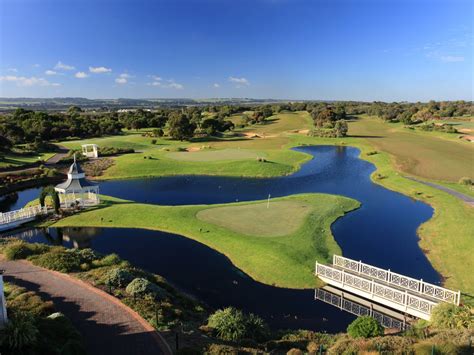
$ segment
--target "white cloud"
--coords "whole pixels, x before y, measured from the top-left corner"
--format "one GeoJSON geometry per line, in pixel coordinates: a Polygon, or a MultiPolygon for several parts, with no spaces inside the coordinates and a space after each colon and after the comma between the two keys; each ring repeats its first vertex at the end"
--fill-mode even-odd
{"type": "Polygon", "coordinates": [[[218,88],[221,86],[217,83],[214,83],[213,86],[214,88],[218,88]]]}
{"type": "Polygon", "coordinates": [[[119,84],[126,84],[128,81],[128,79],[134,77],[126,73],[121,73],[115,80],[115,82],[119,84]]]}
{"type": "Polygon", "coordinates": [[[19,86],[25,87],[38,86],[60,86],[60,84],[58,83],[51,83],[45,79],[44,78],[30,77],[17,76],[11,75],[7,75],[9,76],[0,76],[0,81],[3,81],[14,82],[19,86]]]}
{"type": "Polygon", "coordinates": [[[165,81],[168,83],[164,83],[162,78],[158,76],[150,76],[152,77],[154,81],[150,83],[146,84],[152,86],[164,88],[169,88],[173,89],[180,90],[184,89],[184,85],[175,82],[174,79],[169,79],[165,81]]]}
{"type": "Polygon", "coordinates": [[[441,56],[440,59],[443,62],[461,62],[465,60],[466,59],[462,56],[453,56],[449,55],[447,56],[441,56]]]}
{"type": "Polygon", "coordinates": [[[169,84],[168,83],[167,87],[172,88],[179,90],[185,89],[183,85],[178,83],[173,82],[169,84]]]}
{"type": "Polygon", "coordinates": [[[155,81],[161,81],[163,80],[162,77],[154,75],[153,75],[148,76],[150,77],[155,81]]]}
{"type": "Polygon", "coordinates": [[[46,70],[45,73],[45,75],[56,75],[57,73],[56,71],[50,70],[46,70]]]}
{"type": "Polygon", "coordinates": [[[247,79],[243,77],[240,78],[236,77],[231,77],[233,76],[229,77],[229,81],[233,83],[238,84],[237,87],[239,88],[245,86],[249,86],[250,84],[250,83],[247,79]]]}
{"type": "Polygon", "coordinates": [[[97,73],[95,74],[103,73],[107,73],[112,71],[112,69],[101,66],[102,67],[95,67],[89,66],[89,71],[92,73],[97,73]]]}
{"type": "Polygon", "coordinates": [[[8,72],[12,72],[16,73],[19,71],[15,68],[8,68],[7,70],[8,72]]]}
{"type": "Polygon", "coordinates": [[[75,75],[75,77],[81,79],[86,78],[89,76],[84,72],[77,72],[75,75]]]}
{"type": "Polygon", "coordinates": [[[58,62],[55,66],[54,69],[59,70],[74,70],[75,68],[74,66],[68,65],[59,61],[58,62]]]}

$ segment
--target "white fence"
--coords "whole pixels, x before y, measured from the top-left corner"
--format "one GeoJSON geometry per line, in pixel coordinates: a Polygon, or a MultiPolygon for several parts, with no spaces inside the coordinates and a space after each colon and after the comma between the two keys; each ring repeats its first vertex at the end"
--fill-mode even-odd
{"type": "Polygon", "coordinates": [[[412,278],[370,265],[354,260],[340,256],[334,254],[333,259],[333,265],[357,274],[381,281],[400,288],[425,296],[431,297],[438,300],[459,305],[460,301],[460,290],[458,292],[451,290],[416,279],[412,278]]]}
{"type": "Polygon", "coordinates": [[[425,319],[429,319],[432,309],[437,303],[428,300],[411,294],[405,291],[381,284],[373,280],[369,280],[365,278],[355,275],[333,267],[316,263],[316,275],[320,277],[325,281],[327,280],[329,283],[341,288],[345,288],[352,292],[352,290],[365,297],[384,304],[391,307],[425,319]]]}
{"type": "Polygon", "coordinates": [[[13,223],[34,218],[38,215],[47,214],[47,206],[42,207],[38,205],[35,206],[29,207],[4,213],[0,213],[0,225],[13,223]]]}
{"type": "Polygon", "coordinates": [[[383,313],[353,301],[346,299],[342,296],[334,294],[328,291],[321,289],[315,289],[315,299],[319,300],[337,307],[357,316],[368,316],[372,317],[378,321],[382,326],[386,328],[404,330],[407,328],[406,323],[395,318],[389,316],[383,313]]]}

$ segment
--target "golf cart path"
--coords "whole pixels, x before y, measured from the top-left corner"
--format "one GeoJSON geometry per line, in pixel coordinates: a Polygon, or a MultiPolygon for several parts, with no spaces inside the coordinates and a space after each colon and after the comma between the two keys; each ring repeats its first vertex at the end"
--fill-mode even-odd
{"type": "Polygon", "coordinates": [[[464,201],[468,204],[472,206],[474,206],[474,198],[454,190],[438,184],[421,180],[418,179],[413,177],[407,176],[405,176],[405,178],[418,182],[437,189],[443,191],[464,201]]]}
{"type": "Polygon", "coordinates": [[[88,354],[95,355],[104,354],[125,355],[172,354],[171,349],[161,335],[157,332],[142,318],[135,312],[110,295],[82,281],[65,274],[35,266],[29,262],[24,260],[14,261],[6,261],[2,259],[0,263],[0,268],[5,270],[4,276],[6,281],[14,283],[31,291],[37,292],[43,299],[52,301],[56,310],[61,312],[68,316],[79,331],[83,336],[86,348],[88,354]]]}

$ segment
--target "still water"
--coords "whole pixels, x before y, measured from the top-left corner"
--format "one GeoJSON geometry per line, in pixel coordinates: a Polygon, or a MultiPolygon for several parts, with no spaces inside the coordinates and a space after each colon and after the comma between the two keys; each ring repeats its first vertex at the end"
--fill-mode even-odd
{"type": "MultiPolygon", "coordinates": [[[[430,264],[418,245],[417,228],[432,216],[433,211],[430,206],[372,183],[369,176],[376,168],[371,164],[358,158],[359,152],[356,148],[328,146],[307,146],[295,149],[313,156],[297,173],[285,177],[260,179],[199,176],[184,176],[102,182],[100,188],[102,194],[140,202],[165,205],[208,204],[255,200],[301,193],[320,192],[343,195],[356,199],[362,203],[361,208],[348,214],[333,224],[332,231],[345,256],[438,284],[441,278],[430,264]]],[[[108,253],[114,252],[138,266],[162,275],[174,284],[214,307],[230,305],[262,315],[275,327],[304,328],[334,332],[343,330],[354,317],[320,301],[314,301],[314,290],[289,290],[263,285],[254,281],[233,266],[226,257],[199,243],[177,235],[161,232],[132,229],[71,228],[59,230],[50,227],[50,231],[30,229],[23,237],[32,241],[91,247],[99,252],[108,253]]],[[[19,192],[17,201],[4,204],[3,209],[20,208],[26,202],[38,196],[37,188],[19,192]]]]}

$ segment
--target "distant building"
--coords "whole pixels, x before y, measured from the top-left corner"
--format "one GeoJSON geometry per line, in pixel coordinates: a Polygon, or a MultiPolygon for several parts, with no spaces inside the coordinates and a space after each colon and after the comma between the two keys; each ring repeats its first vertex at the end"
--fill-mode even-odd
{"type": "Polygon", "coordinates": [[[87,157],[90,158],[98,158],[98,146],[95,144],[85,144],[81,146],[82,148],[82,154],[87,157]]]}
{"type": "Polygon", "coordinates": [[[66,208],[77,206],[91,206],[96,205],[100,202],[99,195],[99,184],[91,182],[85,178],[85,174],[79,164],[76,160],[76,156],[74,154],[74,162],[70,167],[68,173],[68,179],[63,183],[56,185],[55,190],[59,196],[61,207],[66,208]]]}

